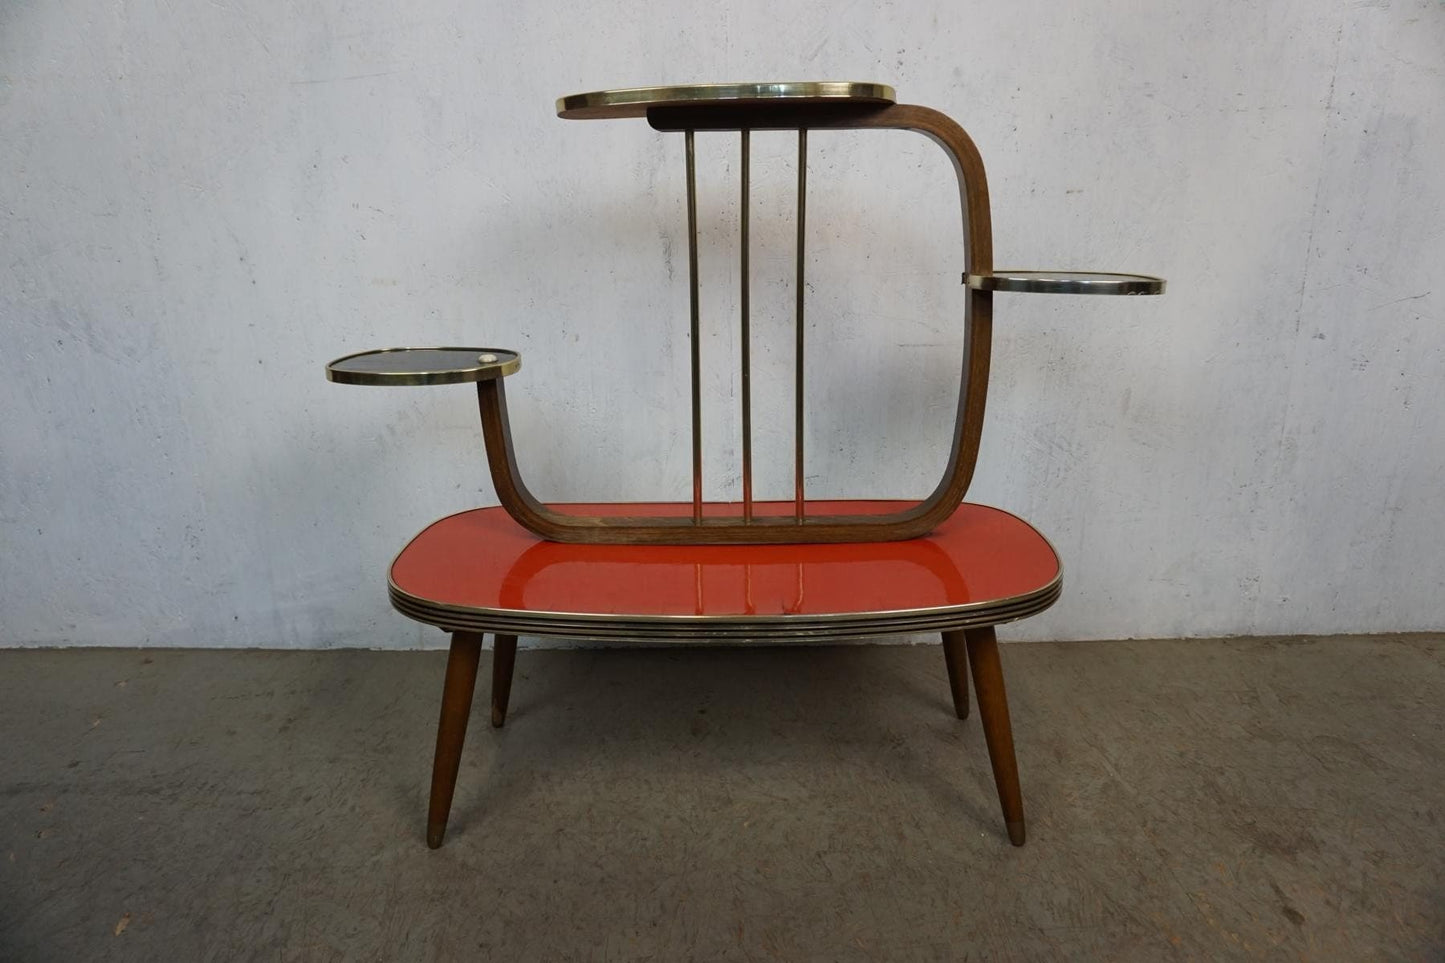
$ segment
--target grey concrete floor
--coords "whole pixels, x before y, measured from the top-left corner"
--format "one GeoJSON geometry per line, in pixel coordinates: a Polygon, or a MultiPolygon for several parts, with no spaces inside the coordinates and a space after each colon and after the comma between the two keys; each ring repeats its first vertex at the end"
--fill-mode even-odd
{"type": "Polygon", "coordinates": [[[480,688],[446,846],[429,852],[421,839],[442,653],[72,650],[0,651],[0,960],[702,960],[1445,959],[1445,636],[1403,638],[1036,644],[1003,647],[1031,837],[1022,850],[1006,843],[978,721],[953,719],[939,647],[521,651],[508,728],[490,730],[480,688]]]}

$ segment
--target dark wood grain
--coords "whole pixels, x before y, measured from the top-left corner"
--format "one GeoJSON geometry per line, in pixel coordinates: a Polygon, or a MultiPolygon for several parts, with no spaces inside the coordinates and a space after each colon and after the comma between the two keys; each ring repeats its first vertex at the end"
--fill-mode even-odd
{"type": "MultiPolygon", "coordinates": [[[[542,505],[527,488],[518,469],[509,426],[503,382],[499,379],[477,383],[482,427],[492,479],[500,502],[520,524],[542,537],[563,542],[629,544],[748,544],[864,542],[901,540],[924,535],[950,516],[965,496],[975,468],[984,417],[990,359],[992,292],[969,290],[965,304],[965,351],[952,444],[944,473],[931,495],[909,509],[886,514],[861,516],[770,517],[682,518],[596,517],[561,514],[542,505]]],[[[929,108],[903,105],[874,108],[840,105],[785,109],[653,108],[647,120],[658,130],[815,129],[900,129],[918,131],[941,145],[953,163],[959,184],[965,240],[962,269],[967,273],[986,274],[992,272],[992,245],[987,182],[981,157],[965,130],[945,115],[929,108]]]]}
{"type": "Polygon", "coordinates": [[[454,793],[470,713],[483,636],[475,632],[453,632],[444,684],[433,769],[427,827],[427,845],[434,849],[440,847],[444,838],[454,793]]]}
{"type": "Polygon", "coordinates": [[[497,634],[494,638],[494,649],[492,666],[491,725],[496,728],[501,728],[505,722],[514,670],[517,645],[517,635],[497,634]]]}
{"type": "Polygon", "coordinates": [[[963,630],[942,632],[942,645],[954,708],[958,719],[966,719],[969,714],[969,697],[967,683],[967,667],[966,636],[963,630]]]}
{"type": "Polygon", "coordinates": [[[965,629],[967,648],[986,742],[1009,838],[1013,845],[1022,846],[1027,840],[1019,777],[1006,694],[994,628],[965,629]]]}

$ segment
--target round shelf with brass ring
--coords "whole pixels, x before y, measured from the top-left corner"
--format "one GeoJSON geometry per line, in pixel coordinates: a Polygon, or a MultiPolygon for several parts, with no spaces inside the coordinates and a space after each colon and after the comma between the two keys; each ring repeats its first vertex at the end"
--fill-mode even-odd
{"type": "Polygon", "coordinates": [[[1145,275],[1103,272],[1020,270],[998,270],[986,275],[966,274],[963,279],[966,286],[974,290],[1007,292],[1108,295],[1155,295],[1163,293],[1166,282],[1162,278],[1145,275]]]}
{"type": "Polygon", "coordinates": [[[558,116],[567,119],[604,119],[646,116],[648,109],[656,107],[695,107],[712,106],[755,107],[772,105],[869,104],[884,106],[894,104],[896,95],[892,87],[876,82],[806,82],[733,83],[643,87],[597,91],[561,97],[556,104],[558,116]]]}
{"type": "Polygon", "coordinates": [[[334,360],[325,367],[328,381],[346,384],[392,386],[439,385],[486,381],[507,376],[520,369],[520,353],[504,349],[469,347],[430,347],[426,348],[391,348],[361,352],[334,360]]]}

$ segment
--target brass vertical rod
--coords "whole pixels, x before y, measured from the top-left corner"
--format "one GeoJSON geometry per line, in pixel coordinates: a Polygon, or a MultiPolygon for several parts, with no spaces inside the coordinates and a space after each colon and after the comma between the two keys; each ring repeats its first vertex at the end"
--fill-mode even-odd
{"type": "Polygon", "coordinates": [[[751,522],[753,515],[751,396],[750,375],[750,308],[749,231],[750,163],[750,131],[745,127],[741,132],[741,167],[740,230],[741,260],[740,269],[741,351],[742,461],[743,523],[751,522]]]}
{"type": "Polygon", "coordinates": [[[701,435],[700,360],[700,339],[696,188],[694,130],[687,129],[685,135],[687,205],[689,256],[691,385],[693,502],[693,523],[698,525],[702,524],[702,458],[701,435]]]}
{"type": "Polygon", "coordinates": [[[795,296],[795,518],[801,524],[805,515],[804,500],[804,285],[805,277],[804,266],[807,153],[807,128],[800,128],[798,146],[798,197],[795,296]]]}

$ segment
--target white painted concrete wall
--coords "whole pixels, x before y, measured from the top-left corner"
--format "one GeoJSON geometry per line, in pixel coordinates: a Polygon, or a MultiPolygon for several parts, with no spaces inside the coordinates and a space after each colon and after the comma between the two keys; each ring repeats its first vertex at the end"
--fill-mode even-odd
{"type": "MultiPolygon", "coordinates": [[[[962,121],[989,163],[999,265],[1139,270],[1170,278],[1165,299],[998,298],[994,380],[981,469],[971,497],[1018,511],[1051,536],[1067,563],[1067,595],[1051,613],[1008,630],[1010,639],[1416,630],[1445,626],[1445,277],[1445,6],[1436,0],[1214,2],[763,4],[236,2],[192,4],[11,0],[0,20],[0,643],[409,647],[443,640],[388,610],[383,568],[407,537],[437,515],[490,502],[469,388],[364,390],[325,383],[322,363],[345,352],[393,344],[480,343],[521,349],[525,368],[509,384],[524,464],[543,497],[687,497],[685,252],[680,143],[637,122],[567,123],[552,116],[555,96],[599,87],[722,79],[877,79],[962,121]]],[[[949,169],[936,147],[914,135],[817,134],[811,176],[814,493],[921,494],[938,474],[960,345],[959,231],[949,169]]],[[[734,139],[701,135],[707,357],[722,360],[707,420],[709,495],[736,495],[734,139]]],[[[790,366],[787,215],[754,248],[759,379],[790,366]]],[[[789,430],[783,383],[758,395],[760,490],[786,494],[789,430]]],[[[756,136],[757,220],[792,203],[789,136],[756,136]]]]}

